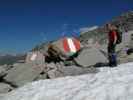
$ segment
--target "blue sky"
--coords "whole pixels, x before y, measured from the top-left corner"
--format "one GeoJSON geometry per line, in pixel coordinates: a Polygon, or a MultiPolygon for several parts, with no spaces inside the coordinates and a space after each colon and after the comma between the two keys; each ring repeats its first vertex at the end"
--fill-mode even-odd
{"type": "Polygon", "coordinates": [[[25,52],[29,50],[37,44],[42,43],[40,42],[56,39],[60,37],[64,34],[67,35],[75,34],[79,34],[79,29],[85,27],[90,27],[96,25],[102,25],[113,18],[114,17],[119,15],[124,12],[126,12],[130,10],[133,10],[133,1],[131,0],[0,0],[0,52],[5,53],[20,53],[25,52]]]}

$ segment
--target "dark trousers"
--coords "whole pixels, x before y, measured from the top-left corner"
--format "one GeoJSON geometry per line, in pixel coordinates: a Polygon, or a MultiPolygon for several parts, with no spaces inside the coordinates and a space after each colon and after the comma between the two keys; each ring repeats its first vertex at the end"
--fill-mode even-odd
{"type": "Polygon", "coordinates": [[[112,44],[109,44],[108,47],[108,56],[109,62],[109,66],[117,66],[117,56],[115,51],[116,45],[112,44]]]}

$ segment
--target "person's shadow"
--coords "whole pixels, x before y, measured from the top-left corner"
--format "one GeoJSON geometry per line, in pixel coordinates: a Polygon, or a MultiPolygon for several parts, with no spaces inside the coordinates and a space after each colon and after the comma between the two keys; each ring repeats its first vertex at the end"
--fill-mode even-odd
{"type": "Polygon", "coordinates": [[[98,67],[96,68],[101,67],[110,67],[109,64],[110,63],[97,62],[99,63],[97,63],[92,67],[98,67]]]}

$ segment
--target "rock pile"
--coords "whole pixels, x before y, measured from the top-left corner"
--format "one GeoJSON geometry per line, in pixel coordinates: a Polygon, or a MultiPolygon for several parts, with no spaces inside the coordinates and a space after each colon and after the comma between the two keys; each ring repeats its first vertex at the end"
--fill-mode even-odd
{"type": "Polygon", "coordinates": [[[36,80],[45,79],[51,79],[59,77],[70,76],[79,75],[87,73],[96,73],[98,70],[95,68],[91,66],[94,65],[99,62],[103,62],[103,63],[107,62],[107,60],[104,56],[98,49],[94,48],[90,49],[84,49],[80,52],[78,56],[74,61],[69,60],[67,61],[53,62],[47,63],[49,62],[45,62],[45,56],[40,51],[32,52],[27,53],[27,55],[26,59],[24,63],[16,63],[9,67],[8,65],[6,66],[0,66],[0,79],[1,77],[0,84],[1,82],[0,91],[2,93],[6,93],[25,84],[36,80]]]}

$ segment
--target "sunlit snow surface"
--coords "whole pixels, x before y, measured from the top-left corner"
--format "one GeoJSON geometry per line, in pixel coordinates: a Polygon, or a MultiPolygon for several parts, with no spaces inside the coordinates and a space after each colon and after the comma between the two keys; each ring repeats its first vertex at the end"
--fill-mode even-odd
{"type": "Polygon", "coordinates": [[[79,76],[69,77],[60,78],[51,80],[41,80],[36,82],[30,83],[10,93],[3,96],[4,97],[1,96],[0,100],[133,100],[133,63],[126,63],[128,64],[124,64],[117,66],[119,67],[111,68],[108,67],[100,68],[100,72],[99,72],[95,74],[88,74],[79,76]]]}

